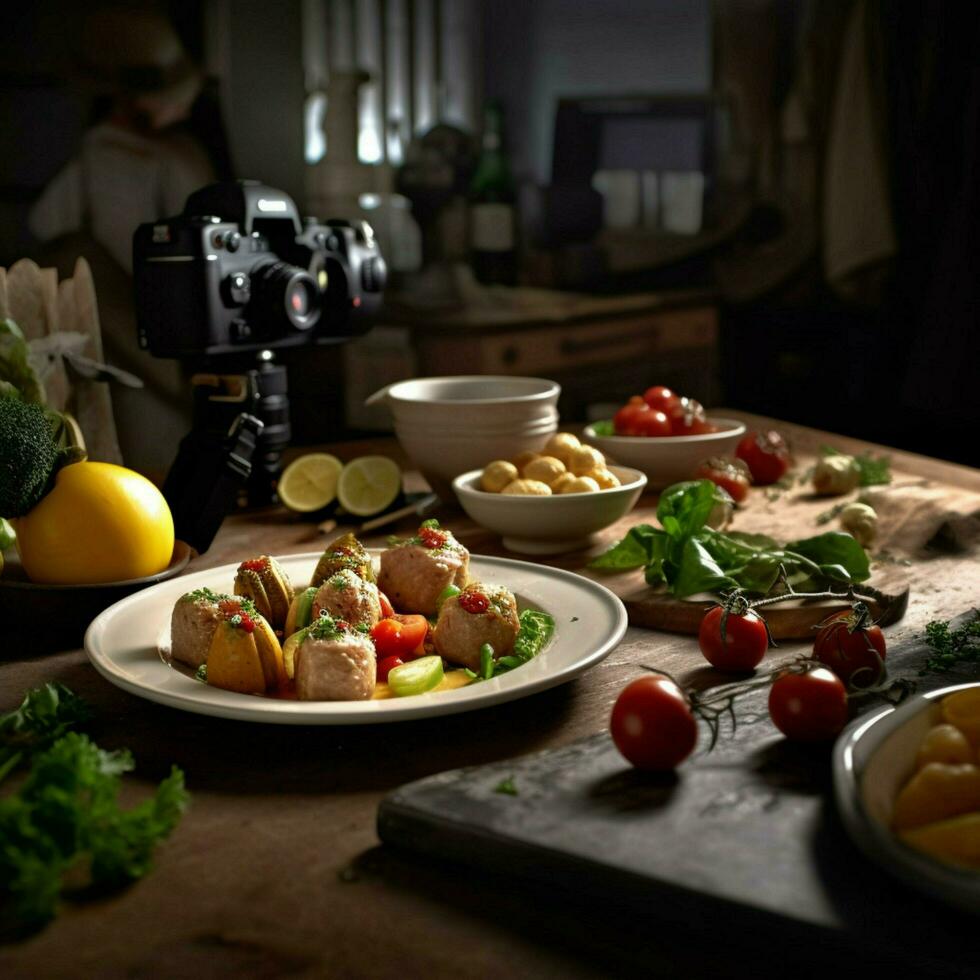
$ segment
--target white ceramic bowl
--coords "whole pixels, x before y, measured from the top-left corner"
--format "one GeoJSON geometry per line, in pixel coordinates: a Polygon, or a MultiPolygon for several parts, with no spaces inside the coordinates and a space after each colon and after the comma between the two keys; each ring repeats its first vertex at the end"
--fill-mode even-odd
{"type": "Polygon", "coordinates": [[[473,470],[457,477],[452,486],[465,512],[479,524],[502,535],[504,545],[512,551],[530,554],[554,554],[588,547],[591,534],[616,522],[632,509],[647,483],[644,473],[628,467],[610,465],[609,469],[620,479],[622,486],[588,493],[541,496],[492,493],[478,489],[483,468],[473,470]]]}
{"type": "Polygon", "coordinates": [[[561,386],[547,379],[504,376],[458,376],[415,379],[394,384],[370,397],[369,402],[386,400],[393,414],[396,434],[402,446],[437,494],[445,501],[453,501],[451,482],[459,474],[497,459],[511,457],[524,450],[539,451],[558,427],[557,403],[561,386]]]}
{"type": "Polygon", "coordinates": [[[732,456],[747,427],[737,420],[711,417],[707,420],[721,431],[701,435],[658,437],[597,436],[593,425],[586,426],[583,439],[597,448],[608,458],[621,464],[637,468],[647,476],[651,489],[662,489],[672,484],[693,478],[694,472],[701,462],[712,456],[732,456]]]}
{"type": "Polygon", "coordinates": [[[949,693],[978,685],[959,684],[916,696],[898,708],[888,706],[856,720],[839,738],[834,747],[833,770],[836,802],[845,827],[856,844],[885,869],[911,886],[950,903],[980,915],[980,873],[947,865],[905,845],[890,829],[894,800],[906,780],[912,775],[916,753],[926,732],[937,722],[938,702],[949,693]]]}

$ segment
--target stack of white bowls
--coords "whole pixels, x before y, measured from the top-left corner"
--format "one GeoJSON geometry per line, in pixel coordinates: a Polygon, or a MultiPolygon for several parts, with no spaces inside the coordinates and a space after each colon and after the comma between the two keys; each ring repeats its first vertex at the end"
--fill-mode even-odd
{"type": "Polygon", "coordinates": [[[447,502],[456,501],[451,486],[452,479],[466,471],[482,467],[492,460],[509,458],[524,450],[539,451],[558,427],[557,403],[561,387],[553,381],[537,378],[481,375],[422,378],[396,383],[372,395],[368,404],[385,399],[393,414],[396,434],[402,446],[440,498],[447,502]]]}

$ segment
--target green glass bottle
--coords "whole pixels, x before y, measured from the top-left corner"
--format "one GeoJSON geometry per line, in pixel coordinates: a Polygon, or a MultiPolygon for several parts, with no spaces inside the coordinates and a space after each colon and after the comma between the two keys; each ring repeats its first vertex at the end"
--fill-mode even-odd
{"type": "Polygon", "coordinates": [[[470,239],[471,261],[475,276],[481,283],[490,284],[516,285],[517,278],[516,193],[507,158],[504,134],[503,110],[499,101],[491,100],[485,105],[481,152],[470,188],[470,239]]]}

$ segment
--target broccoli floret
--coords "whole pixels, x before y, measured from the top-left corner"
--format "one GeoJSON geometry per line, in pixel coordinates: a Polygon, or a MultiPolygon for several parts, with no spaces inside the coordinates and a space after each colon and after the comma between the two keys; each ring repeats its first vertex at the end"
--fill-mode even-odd
{"type": "Polygon", "coordinates": [[[53,472],[59,463],[62,451],[53,439],[47,415],[40,406],[11,397],[0,397],[0,515],[8,518],[24,516],[43,496],[53,472]]]}

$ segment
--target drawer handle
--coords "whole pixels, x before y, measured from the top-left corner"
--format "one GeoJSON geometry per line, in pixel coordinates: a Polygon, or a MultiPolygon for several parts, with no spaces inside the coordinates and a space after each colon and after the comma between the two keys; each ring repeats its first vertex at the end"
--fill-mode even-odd
{"type": "Polygon", "coordinates": [[[603,349],[623,342],[646,341],[654,344],[658,339],[659,330],[655,326],[639,331],[635,329],[604,335],[602,337],[577,340],[567,338],[562,340],[560,344],[560,350],[562,354],[570,355],[603,349]]]}

